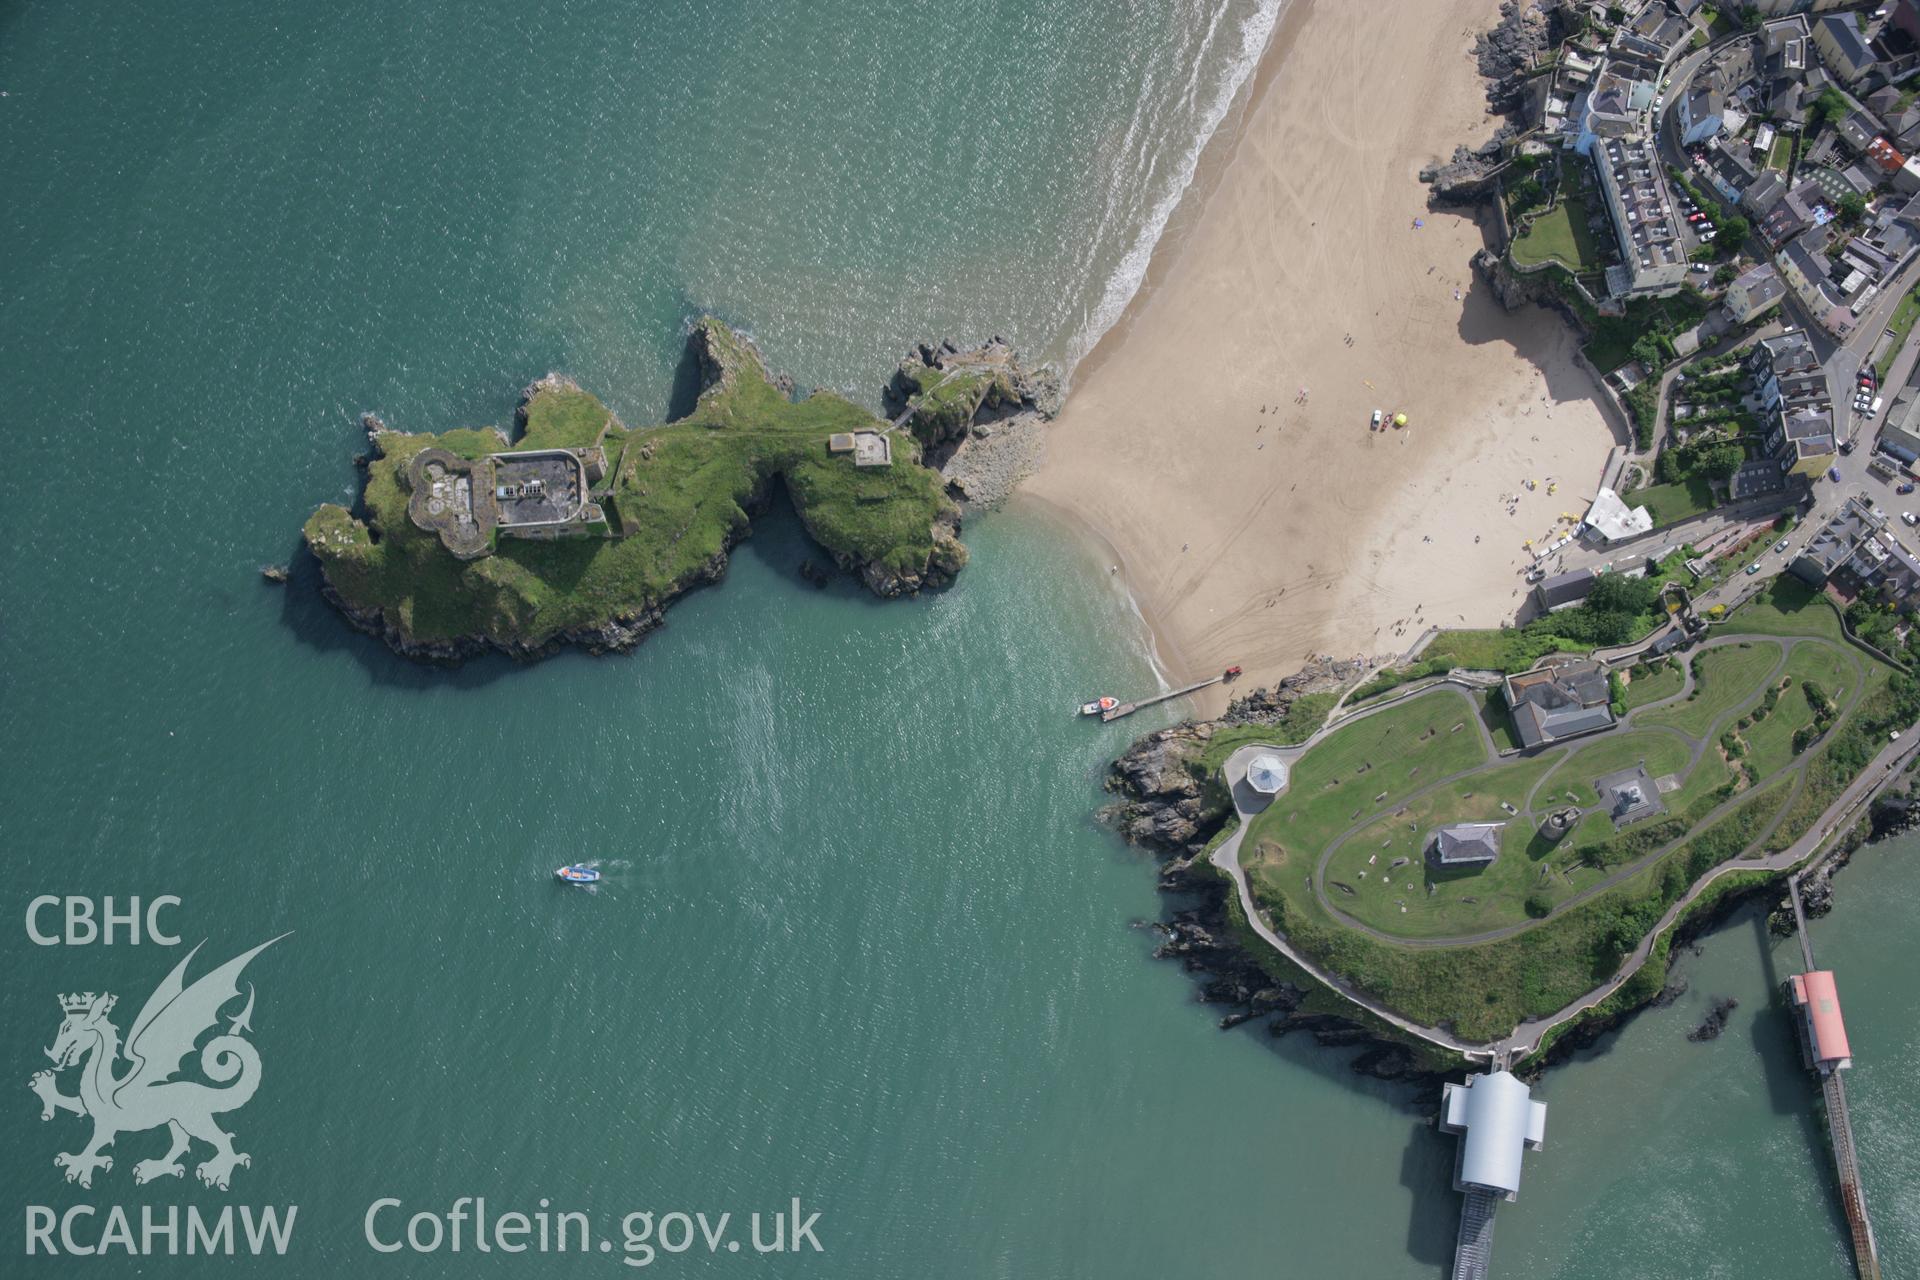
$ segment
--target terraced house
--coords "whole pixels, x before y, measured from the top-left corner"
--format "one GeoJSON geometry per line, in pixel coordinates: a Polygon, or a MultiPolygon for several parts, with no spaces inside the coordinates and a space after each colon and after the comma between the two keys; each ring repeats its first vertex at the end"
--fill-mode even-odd
{"type": "Polygon", "coordinates": [[[1688,263],[1678,230],[1679,224],[1651,142],[1639,137],[1598,142],[1592,154],[1623,261],[1607,268],[1608,291],[1614,296],[1664,296],[1678,292],[1686,278],[1688,263]]]}

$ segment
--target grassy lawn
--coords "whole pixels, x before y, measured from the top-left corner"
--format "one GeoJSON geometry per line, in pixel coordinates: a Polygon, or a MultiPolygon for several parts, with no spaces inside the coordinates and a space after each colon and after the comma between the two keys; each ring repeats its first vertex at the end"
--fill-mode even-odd
{"type": "Polygon", "coordinates": [[[1511,751],[1519,749],[1520,744],[1514,730],[1511,715],[1502,702],[1496,702],[1488,690],[1475,693],[1474,698],[1480,719],[1487,728],[1497,751],[1511,751]]]}
{"type": "Polygon", "coordinates": [[[1748,759],[1761,778],[1769,777],[1786,767],[1793,759],[1792,738],[1797,731],[1813,722],[1814,713],[1805,693],[1806,682],[1811,681],[1836,705],[1843,706],[1860,676],[1859,666],[1849,651],[1823,645],[1802,644],[1791,653],[1771,710],[1763,712],[1763,702],[1747,709],[1741,718],[1754,721],[1744,729],[1734,726],[1748,747],[1748,759]]]}
{"type": "Polygon", "coordinates": [[[1623,954],[1649,932],[1663,910],[1703,871],[1740,852],[1778,811],[1784,791],[1778,787],[1755,797],[1654,864],[1602,895],[1509,938],[1473,946],[1413,948],[1378,942],[1332,921],[1313,899],[1304,882],[1311,860],[1255,829],[1248,838],[1257,847],[1246,866],[1258,901],[1293,943],[1367,990],[1381,995],[1399,1011],[1429,1025],[1448,1025],[1465,1038],[1487,1040],[1505,1033],[1526,1016],[1552,1011],[1581,995],[1615,971],[1623,954]]]}
{"type": "Polygon", "coordinates": [[[1669,725],[1695,738],[1704,736],[1718,716],[1760,692],[1760,684],[1781,657],[1781,646],[1763,639],[1706,651],[1695,658],[1697,673],[1694,693],[1680,704],[1654,709],[1636,718],[1636,724],[1669,725]]]}
{"type": "Polygon", "coordinates": [[[1521,809],[1531,789],[1558,761],[1556,757],[1541,757],[1484,771],[1429,793],[1362,829],[1341,845],[1327,865],[1325,881],[1330,897],[1348,914],[1384,932],[1410,938],[1451,936],[1494,928],[1524,920],[1521,903],[1541,872],[1526,852],[1534,834],[1535,822],[1506,813],[1502,801],[1521,809]],[[1489,866],[1435,868],[1423,854],[1432,829],[1449,822],[1506,821],[1501,857],[1489,866]]]}
{"type": "Polygon", "coordinates": [[[1233,725],[1217,731],[1200,754],[1197,767],[1209,774],[1217,772],[1233,752],[1243,746],[1256,743],[1267,743],[1284,746],[1303,742],[1320,728],[1338,698],[1337,692],[1302,695],[1290,705],[1284,718],[1278,723],[1233,725]]]}
{"type": "Polygon", "coordinates": [[[1440,631],[1421,654],[1422,659],[1447,658],[1457,667],[1513,673],[1527,670],[1541,657],[1554,652],[1586,653],[1592,646],[1564,638],[1509,629],[1462,629],[1440,631]]]}
{"type": "Polygon", "coordinates": [[[1779,575],[1768,588],[1740,607],[1728,618],[1726,628],[1737,632],[1785,636],[1817,636],[1838,643],[1845,643],[1837,612],[1822,594],[1792,575],[1779,575]]]}
{"type": "Polygon", "coordinates": [[[639,615],[704,577],[747,523],[747,510],[776,480],[784,481],[809,535],[827,551],[901,575],[947,575],[963,565],[966,551],[939,528],[954,512],[939,474],[919,464],[919,446],[912,437],[896,432],[892,467],[857,468],[825,451],[829,434],[876,425],[869,411],[829,392],[795,402],[774,384],[755,352],[718,322],[706,321],[708,352],[725,373],[685,419],[667,426],[628,430],[597,399],[578,389],[546,386],[526,405],[526,431],[514,448],[604,443],[609,457],[619,459],[607,504],[618,538],[578,537],[541,542],[501,537],[492,555],[462,563],[408,519],[408,465],[417,452],[435,443],[471,458],[504,447],[491,431],[455,430],[438,436],[380,433],[365,484],[365,522],[334,503],[321,506],[306,523],[307,540],[336,591],[354,608],[379,611],[411,641],[481,637],[539,647],[566,630],[639,615]]]}
{"type": "MultiPolygon", "coordinates": [[[[1765,844],[1767,853],[1785,849],[1844,789],[1862,765],[1886,745],[1882,715],[1897,673],[1883,663],[1869,660],[1864,676],[1860,707],[1844,718],[1818,745],[1809,749],[1812,757],[1807,766],[1806,782],[1782,826],[1765,844]]],[[[1911,718],[1897,713],[1893,718],[1896,724],[1911,718]]]]}
{"type": "Polygon", "coordinates": [[[1767,167],[1784,172],[1790,168],[1793,151],[1793,135],[1779,132],[1776,136],[1770,149],[1767,161],[1767,167]]]}
{"type": "Polygon", "coordinates": [[[1883,379],[1920,315],[1920,286],[1916,286],[1898,305],[1887,326],[1893,333],[1883,354],[1875,363],[1876,376],[1883,379]]]}
{"type": "Polygon", "coordinates": [[[1519,266],[1530,266],[1549,261],[1557,261],[1576,272],[1598,269],[1601,260],[1592,239],[1587,221],[1588,211],[1582,195],[1564,188],[1561,198],[1553,209],[1535,217],[1524,234],[1514,240],[1510,251],[1514,263],[1519,266]]]}
{"type": "Polygon", "coordinates": [[[1626,705],[1629,711],[1675,695],[1684,687],[1684,670],[1676,661],[1667,661],[1638,675],[1627,673],[1626,705]]]}
{"type": "Polygon", "coordinates": [[[1654,485],[1635,490],[1625,498],[1630,505],[1645,505],[1656,527],[1666,526],[1712,510],[1719,505],[1709,481],[1696,477],[1683,482],[1654,485]]]}
{"type": "Polygon", "coordinates": [[[1488,757],[1472,722],[1476,714],[1470,700],[1458,690],[1442,689],[1422,694],[1400,705],[1345,726],[1328,736],[1296,764],[1287,793],[1254,819],[1254,829],[1283,844],[1317,855],[1337,836],[1369,815],[1389,812],[1411,794],[1452,773],[1485,762],[1488,757]]]}
{"type": "MultiPolygon", "coordinates": [[[[1592,812],[1557,845],[1536,834],[1536,817],[1505,814],[1501,801],[1543,812],[1568,797],[1592,805],[1594,777],[1642,760],[1656,777],[1683,768],[1690,748],[1672,733],[1632,731],[1488,768],[1422,793],[1436,779],[1472,765],[1456,695],[1428,694],[1334,735],[1297,765],[1294,790],[1255,820],[1241,852],[1257,902],[1295,944],[1407,1015],[1479,1040],[1503,1034],[1522,1018],[1556,1009],[1604,979],[1672,901],[1715,866],[1750,852],[1785,848],[1805,831],[1886,739],[1886,725],[1920,713],[1920,692],[1885,666],[1838,644],[1803,645],[1787,657],[1771,708],[1758,715],[1770,692],[1765,678],[1781,663],[1782,646],[1763,638],[1701,653],[1697,696],[1647,714],[1698,736],[1737,711],[1744,720],[1742,763],[1752,767],[1758,784],[1741,794],[1741,779],[1711,743],[1678,790],[1665,796],[1668,813],[1616,832],[1604,813],[1592,812]],[[1661,856],[1610,890],[1497,943],[1416,948],[1371,939],[1334,919],[1315,897],[1308,878],[1329,842],[1352,830],[1327,863],[1326,891],[1343,913],[1413,941],[1501,927],[1558,906],[1618,869],[1665,849],[1661,856]],[[1432,827],[1453,820],[1508,821],[1500,859],[1490,866],[1432,874],[1420,854],[1432,827]],[[1865,679],[1862,706],[1810,748],[1805,783],[1796,797],[1792,736],[1812,719],[1803,688],[1811,679],[1838,705],[1865,679]],[[1730,810],[1707,827],[1697,825],[1723,804],[1730,810]],[[1780,826],[1763,843],[1759,834],[1785,810],[1780,826]]],[[[1742,610],[1737,626],[1780,635],[1838,635],[1832,611],[1805,591],[1784,583],[1742,610]]],[[[1679,689],[1677,672],[1644,679],[1647,700],[1679,689]]],[[[1653,977],[1628,983],[1636,1000],[1658,990],[1659,964],[1653,977]]]]}
{"type": "Polygon", "coordinates": [[[1552,776],[1539,801],[1544,808],[1549,790],[1555,802],[1565,799],[1585,807],[1599,804],[1599,798],[1593,784],[1595,778],[1642,763],[1654,779],[1684,768],[1690,753],[1687,744],[1673,734],[1653,730],[1607,735],[1577,750],[1552,776]]]}

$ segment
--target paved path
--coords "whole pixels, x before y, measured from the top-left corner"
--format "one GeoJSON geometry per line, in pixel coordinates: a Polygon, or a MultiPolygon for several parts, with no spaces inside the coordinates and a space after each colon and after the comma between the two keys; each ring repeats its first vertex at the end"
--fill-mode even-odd
{"type": "MultiPolygon", "coordinates": [[[[1232,753],[1224,769],[1237,820],[1236,828],[1213,852],[1212,861],[1232,878],[1242,911],[1255,932],[1284,956],[1348,1000],[1409,1035],[1472,1059],[1488,1058],[1507,1063],[1534,1050],[1548,1031],[1598,1004],[1644,964],[1657,940],[1715,880],[1732,871],[1785,871],[1810,857],[1831,834],[1850,825],[1872,795],[1892,781],[1920,749],[1920,724],[1889,744],[1797,841],[1781,852],[1762,858],[1737,857],[1723,862],[1690,887],[1664,914],[1611,978],[1557,1012],[1523,1021],[1510,1035],[1492,1043],[1464,1041],[1444,1028],[1420,1024],[1400,1014],[1298,950],[1268,924],[1254,899],[1239,853],[1252,819],[1272,801],[1245,784],[1248,762],[1259,753],[1279,754],[1292,768],[1299,758],[1332,731],[1403,700],[1391,699],[1330,723],[1295,748],[1250,744],[1232,753]]],[[[1635,874],[1773,782],[1792,773],[1795,781],[1780,811],[1748,847],[1770,838],[1803,788],[1806,755],[1715,808],[1683,837],[1655,851],[1557,907],[1555,915],[1635,874]]],[[[1857,708],[1866,688],[1866,673],[1849,650],[1821,637],[1723,637],[1710,642],[1702,649],[1746,642],[1778,642],[1783,655],[1755,691],[1778,679],[1796,646],[1810,642],[1834,648],[1854,664],[1856,677],[1841,722],[1857,708]]],[[[1534,921],[1462,939],[1412,940],[1379,933],[1336,912],[1343,921],[1393,946],[1471,945],[1507,937],[1543,922],[1534,921]]],[[[1743,699],[1716,717],[1701,740],[1673,731],[1695,744],[1687,769],[1691,770],[1722,724],[1749,705],[1743,699]]],[[[1654,707],[1669,705],[1692,690],[1691,662],[1681,692],[1633,711],[1613,733],[1631,731],[1633,717],[1654,707]]],[[[1492,757],[1493,743],[1470,698],[1461,695],[1492,757]]],[[[1435,782],[1399,802],[1404,803],[1476,771],[1468,770],[1435,782]]],[[[1311,886],[1320,895],[1319,875],[1332,851],[1329,847],[1316,866],[1311,886]]],[[[1608,735],[1601,733],[1568,748],[1567,755],[1608,735]]]]}

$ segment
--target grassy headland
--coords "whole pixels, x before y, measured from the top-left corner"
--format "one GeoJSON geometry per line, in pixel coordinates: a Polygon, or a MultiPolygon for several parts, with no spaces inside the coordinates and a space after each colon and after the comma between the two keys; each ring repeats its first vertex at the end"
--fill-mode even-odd
{"type": "Polygon", "coordinates": [[[520,411],[520,436],[509,444],[498,430],[455,430],[436,435],[375,430],[360,515],[332,503],[317,509],[304,529],[333,595],[350,617],[407,653],[458,658],[490,647],[527,657],[571,640],[596,648],[625,648],[658,623],[661,608],[688,588],[721,576],[729,548],[748,531],[749,517],[782,482],[811,538],[880,595],[899,594],[946,581],[966,563],[955,508],[909,433],[891,433],[892,465],[856,467],[849,456],[827,452],[831,434],[885,429],[868,410],[828,391],[794,401],[747,341],[716,320],[704,319],[690,337],[707,383],[690,415],[668,425],[628,429],[599,399],[560,378],[531,387],[520,411]],[[464,562],[409,519],[410,462],[433,445],[469,460],[509,451],[597,446],[605,450],[606,472],[591,494],[607,514],[604,535],[535,540],[495,534],[490,553],[464,562]]]}

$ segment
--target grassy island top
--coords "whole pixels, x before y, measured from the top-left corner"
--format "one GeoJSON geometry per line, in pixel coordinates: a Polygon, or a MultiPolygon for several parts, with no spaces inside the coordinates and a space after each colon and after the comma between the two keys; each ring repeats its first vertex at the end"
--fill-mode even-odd
{"type": "Polygon", "coordinates": [[[690,414],[669,425],[628,429],[601,401],[568,380],[552,375],[529,388],[520,408],[516,440],[492,428],[409,435],[370,425],[375,456],[367,468],[362,517],[331,503],[316,509],[303,530],[334,596],[352,620],[406,652],[458,657],[490,647],[525,656],[574,640],[596,648],[627,646],[657,622],[660,608],[681,592],[724,573],[727,550],[748,531],[749,513],[765,503],[776,480],[784,484],[812,540],[883,596],[946,582],[966,561],[957,538],[958,513],[936,472],[922,465],[919,441],[838,395],[820,391],[796,402],[745,338],[709,317],[688,338],[703,373],[704,389],[690,414]]]}
{"type": "MultiPolygon", "coordinates": [[[[1489,731],[1507,715],[1497,696],[1443,685],[1354,718],[1318,741],[1297,761],[1285,792],[1251,820],[1240,857],[1262,915],[1295,946],[1404,1015],[1475,1041],[1503,1037],[1524,1019],[1554,1012],[1605,982],[1689,887],[1728,863],[1763,880],[1897,729],[1920,714],[1920,684],[1840,639],[1833,611],[1793,581],[1737,613],[1700,651],[1634,668],[1624,690],[1628,715],[1612,729],[1528,753],[1505,750],[1489,731]],[[1441,865],[1433,854],[1434,833],[1448,824],[1499,823],[1497,858],[1465,865],[1441,865]],[[1625,815],[1597,785],[1625,770],[1649,779],[1650,816],[1625,815]],[[1546,819],[1568,814],[1574,824],[1554,835],[1546,819]]],[[[1664,979],[1664,946],[1618,992],[1629,1006],[1656,992],[1664,979]]]]}

